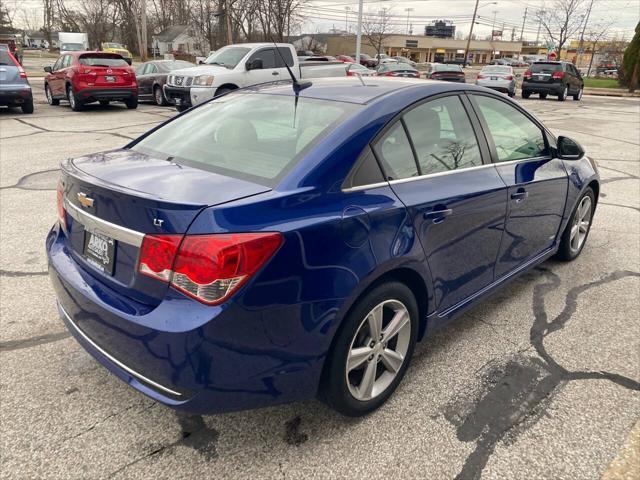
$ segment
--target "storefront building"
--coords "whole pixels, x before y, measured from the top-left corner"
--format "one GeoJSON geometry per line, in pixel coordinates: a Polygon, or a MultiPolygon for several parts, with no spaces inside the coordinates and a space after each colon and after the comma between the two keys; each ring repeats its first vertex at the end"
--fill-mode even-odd
{"type": "MultiPolygon", "coordinates": [[[[429,37],[418,35],[393,35],[386,38],[383,43],[383,53],[393,56],[405,56],[419,63],[432,62],[444,62],[457,60],[462,62],[467,41],[454,39],[429,37]]],[[[476,64],[486,64],[497,58],[510,57],[518,57],[522,49],[522,42],[479,40],[471,40],[469,48],[469,62],[476,64]]],[[[348,36],[330,36],[327,40],[327,55],[333,55],[343,54],[354,55],[356,40],[354,35],[348,36]]],[[[361,51],[373,56],[378,52],[367,42],[367,37],[363,35],[361,51]]]]}

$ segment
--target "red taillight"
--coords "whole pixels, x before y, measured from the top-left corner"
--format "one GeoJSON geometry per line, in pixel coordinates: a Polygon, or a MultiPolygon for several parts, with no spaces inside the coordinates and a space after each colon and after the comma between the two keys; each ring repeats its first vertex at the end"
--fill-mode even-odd
{"type": "Polygon", "coordinates": [[[19,66],[18,68],[19,76],[20,78],[25,79],[27,78],[27,75],[25,71],[22,66],[19,66]]]}
{"type": "Polygon", "coordinates": [[[507,80],[513,80],[513,76],[511,75],[509,75],[504,78],[507,80]]]}
{"type": "Polygon", "coordinates": [[[531,78],[532,76],[532,72],[530,70],[526,70],[523,75],[524,78],[531,78]]]}
{"type": "Polygon", "coordinates": [[[552,79],[563,79],[563,72],[559,71],[555,71],[557,72],[553,72],[552,77],[552,79]]]}
{"type": "Polygon", "coordinates": [[[485,79],[486,77],[484,75],[480,74],[478,74],[477,79],[485,79]]]}
{"type": "Polygon", "coordinates": [[[66,211],[64,205],[64,188],[62,182],[58,182],[57,189],[57,205],[58,219],[61,225],[65,231],[67,230],[66,215],[66,211]]]}
{"type": "Polygon", "coordinates": [[[347,71],[347,76],[354,76],[353,72],[352,72],[348,70],[347,71]]]}
{"type": "Polygon", "coordinates": [[[388,72],[383,75],[385,76],[394,76],[396,75],[392,72],[388,72]]]}
{"type": "Polygon", "coordinates": [[[257,271],[275,252],[282,243],[282,235],[278,233],[238,233],[236,234],[190,235],[168,235],[162,236],[146,235],[142,243],[138,270],[144,274],[171,284],[176,289],[204,303],[212,305],[221,303],[225,300],[257,271]]]}

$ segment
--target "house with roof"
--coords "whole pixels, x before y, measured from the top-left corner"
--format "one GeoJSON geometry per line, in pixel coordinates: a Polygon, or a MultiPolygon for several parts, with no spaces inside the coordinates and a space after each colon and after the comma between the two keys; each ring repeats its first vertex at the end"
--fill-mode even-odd
{"type": "Polygon", "coordinates": [[[197,55],[203,55],[202,43],[197,37],[196,33],[192,27],[184,25],[176,25],[167,28],[158,34],[152,36],[152,45],[158,54],[163,55],[167,53],[175,53],[197,55]]]}

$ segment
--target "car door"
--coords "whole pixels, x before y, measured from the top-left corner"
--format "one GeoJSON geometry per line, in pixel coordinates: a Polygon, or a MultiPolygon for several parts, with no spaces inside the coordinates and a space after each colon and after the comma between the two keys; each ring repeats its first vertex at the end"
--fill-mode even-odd
{"type": "Polygon", "coordinates": [[[136,71],[136,79],[138,86],[138,92],[140,96],[146,95],[150,94],[146,91],[148,90],[147,86],[148,82],[148,74],[150,67],[153,65],[149,63],[145,63],[139,67],[136,71]]]}
{"type": "Polygon", "coordinates": [[[571,64],[570,65],[570,69],[572,76],[572,83],[573,81],[572,89],[574,93],[575,93],[579,92],[582,88],[582,84],[583,82],[580,74],[575,65],[571,64]]]}
{"type": "Polygon", "coordinates": [[[62,79],[62,75],[61,71],[63,67],[64,60],[67,55],[61,55],[55,63],[52,68],[52,72],[50,76],[48,81],[49,87],[51,92],[54,97],[58,97],[63,94],[61,90],[62,79]]]}
{"type": "Polygon", "coordinates": [[[486,134],[493,160],[500,175],[508,187],[508,207],[505,229],[496,266],[496,277],[500,277],[544,253],[548,252],[557,237],[565,206],[568,184],[568,177],[562,161],[552,156],[544,130],[536,121],[514,104],[493,96],[474,93],[470,95],[486,134]]]}
{"type": "Polygon", "coordinates": [[[66,90],[67,80],[71,81],[70,77],[72,66],[72,62],[73,58],[72,55],[67,54],[63,56],[61,68],[57,74],[58,88],[59,93],[57,93],[63,97],[66,97],[66,90]]]}
{"type": "Polygon", "coordinates": [[[249,58],[247,62],[249,64],[257,59],[261,59],[263,65],[261,69],[253,69],[246,72],[247,81],[246,85],[252,85],[280,80],[280,72],[277,67],[276,58],[276,53],[274,48],[264,48],[253,53],[249,58]]]}
{"type": "Polygon", "coordinates": [[[435,304],[440,316],[446,316],[472,295],[493,281],[494,262],[498,253],[506,211],[506,187],[489,159],[489,152],[484,139],[475,134],[480,131],[477,119],[469,116],[470,107],[466,99],[456,94],[449,94],[419,104],[403,114],[375,145],[374,150],[394,191],[407,208],[425,253],[433,281],[435,304]]]}

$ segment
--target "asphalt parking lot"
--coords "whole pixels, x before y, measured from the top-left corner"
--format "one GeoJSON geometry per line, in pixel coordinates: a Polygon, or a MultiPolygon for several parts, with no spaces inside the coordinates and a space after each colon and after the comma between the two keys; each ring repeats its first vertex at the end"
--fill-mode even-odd
{"type": "Polygon", "coordinates": [[[401,387],[383,408],[363,419],[344,419],[316,401],[237,413],[202,417],[180,415],[142,396],[107,372],[70,337],[58,317],[48,276],[43,240],[56,217],[57,166],[66,157],[118,147],[175,113],[173,109],[142,104],[133,112],[120,105],[90,105],[85,112],[72,112],[65,103],[55,108],[45,104],[40,79],[33,79],[37,110],[32,116],[0,109],[0,478],[294,478],[553,479],[639,478],[640,406],[640,100],[584,96],[582,102],[530,99],[522,102],[558,134],[568,135],[582,143],[601,168],[602,192],[589,240],[579,260],[566,264],[549,261],[524,276],[419,346],[401,387]]]}

